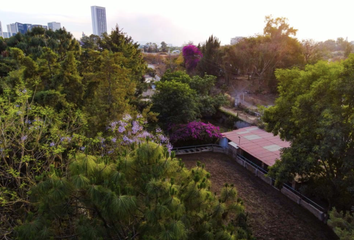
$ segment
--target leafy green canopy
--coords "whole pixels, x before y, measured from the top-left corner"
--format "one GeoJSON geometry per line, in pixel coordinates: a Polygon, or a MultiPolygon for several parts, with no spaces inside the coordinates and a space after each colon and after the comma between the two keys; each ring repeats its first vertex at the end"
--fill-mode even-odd
{"type": "Polygon", "coordinates": [[[199,165],[191,170],[187,170],[181,161],[169,156],[168,150],[152,142],[145,142],[129,154],[122,154],[116,158],[98,157],[81,153],[74,156],[65,177],[59,171],[52,169],[47,179],[41,182],[31,190],[31,199],[37,210],[29,215],[25,224],[17,229],[18,239],[43,239],[69,237],[74,237],[78,239],[248,239],[252,238],[247,226],[242,202],[238,200],[235,188],[227,185],[223,188],[219,197],[213,195],[210,191],[209,173],[205,171],[204,167],[199,165]]]}
{"type": "MultiPolygon", "coordinates": [[[[81,48],[79,42],[73,38],[71,34],[62,29],[55,32],[42,29],[34,29],[23,35],[19,34],[8,39],[0,39],[0,199],[0,234],[10,239],[15,225],[19,225],[24,218],[25,213],[31,209],[28,200],[28,190],[45,176],[51,165],[65,173],[69,160],[69,156],[79,150],[92,151],[90,153],[115,155],[119,151],[127,147],[125,142],[121,145],[121,139],[125,133],[127,142],[133,139],[128,133],[121,132],[120,137],[113,135],[113,132],[106,128],[111,122],[122,117],[124,113],[130,113],[134,116],[138,114],[134,103],[138,98],[138,87],[146,66],[137,45],[128,37],[117,28],[100,40],[98,48],[81,48]]],[[[143,108],[141,113],[145,116],[149,110],[143,108]]]]}
{"type": "Polygon", "coordinates": [[[308,65],[305,70],[294,69],[288,70],[276,70],[276,76],[279,82],[278,88],[280,95],[276,101],[276,105],[266,110],[263,119],[266,124],[266,129],[286,140],[291,141],[291,147],[284,149],[281,158],[270,170],[270,175],[279,181],[284,182],[297,178],[300,182],[307,183],[308,191],[328,200],[329,206],[334,205],[342,209],[349,209],[354,203],[353,187],[354,181],[354,150],[353,134],[354,130],[354,55],[351,55],[346,61],[335,63],[320,62],[315,65],[308,65]]]}
{"type": "Polygon", "coordinates": [[[204,77],[196,76],[190,77],[186,72],[182,71],[169,72],[169,71],[162,76],[161,81],[157,86],[158,91],[153,97],[153,111],[159,113],[159,121],[165,124],[174,124],[187,123],[197,119],[200,116],[206,117],[211,116],[216,113],[217,109],[226,101],[223,95],[220,94],[214,87],[216,77],[211,75],[205,75],[204,77]]]}
{"type": "Polygon", "coordinates": [[[160,122],[164,124],[170,124],[185,123],[195,120],[199,115],[199,111],[197,103],[195,100],[196,96],[195,90],[191,89],[188,84],[179,82],[173,81],[159,82],[157,84],[157,93],[153,95],[152,99],[153,103],[152,111],[159,113],[158,117],[160,122]]]}
{"type": "Polygon", "coordinates": [[[0,56],[0,94],[6,88],[13,89],[13,97],[17,85],[24,82],[26,89],[33,91],[35,101],[43,106],[50,106],[59,111],[66,109],[81,110],[85,113],[91,130],[90,135],[94,136],[98,131],[104,131],[104,127],[113,119],[120,118],[124,112],[134,111],[135,105],[143,87],[141,83],[143,75],[146,69],[146,64],[136,43],[117,28],[109,34],[105,34],[102,39],[92,37],[95,41],[89,45],[84,38],[81,49],[79,42],[63,29],[56,31],[32,30],[23,35],[19,34],[6,40],[7,47],[0,56]]]}
{"type": "Polygon", "coordinates": [[[354,221],[353,216],[349,213],[345,214],[342,212],[338,212],[334,207],[329,214],[330,215],[330,219],[328,221],[328,225],[332,227],[334,231],[340,239],[341,240],[353,240],[354,238],[354,221]]]}

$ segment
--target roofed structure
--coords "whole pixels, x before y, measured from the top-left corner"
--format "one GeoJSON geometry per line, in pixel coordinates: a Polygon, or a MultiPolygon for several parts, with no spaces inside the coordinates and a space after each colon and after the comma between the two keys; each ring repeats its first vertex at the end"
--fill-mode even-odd
{"type": "Polygon", "coordinates": [[[275,136],[271,133],[265,131],[256,127],[252,126],[235,130],[230,132],[222,133],[222,135],[231,141],[237,144],[237,146],[241,149],[259,160],[265,164],[271,166],[275,164],[276,159],[280,159],[280,149],[290,146],[290,142],[285,141],[281,140],[279,136],[275,136]]]}

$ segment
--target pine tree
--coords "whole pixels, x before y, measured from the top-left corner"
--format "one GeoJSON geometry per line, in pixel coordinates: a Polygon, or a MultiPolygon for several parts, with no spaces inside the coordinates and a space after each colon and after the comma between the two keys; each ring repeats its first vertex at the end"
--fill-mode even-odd
{"type": "Polygon", "coordinates": [[[170,155],[167,149],[155,143],[149,141],[142,144],[129,154],[120,154],[117,159],[92,156],[81,153],[74,156],[68,170],[68,174],[64,177],[62,172],[53,169],[46,180],[41,182],[33,188],[31,193],[33,205],[36,210],[28,216],[27,220],[17,231],[19,239],[42,239],[70,237],[77,239],[244,239],[253,239],[245,221],[244,208],[241,201],[237,198],[237,193],[234,187],[225,185],[219,197],[210,192],[210,175],[201,164],[191,170],[187,170],[181,161],[170,155]]]}

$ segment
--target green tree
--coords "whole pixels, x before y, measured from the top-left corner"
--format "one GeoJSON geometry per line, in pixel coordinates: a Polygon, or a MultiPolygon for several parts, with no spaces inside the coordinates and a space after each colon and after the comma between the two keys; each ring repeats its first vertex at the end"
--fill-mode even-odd
{"type": "Polygon", "coordinates": [[[167,52],[168,50],[167,44],[163,41],[161,43],[161,47],[160,48],[161,52],[167,52]]]}
{"type": "Polygon", "coordinates": [[[324,53],[321,49],[319,43],[314,41],[315,40],[303,40],[302,43],[303,51],[302,53],[304,57],[304,60],[305,64],[314,64],[320,60],[324,59],[323,58],[324,53]]]}
{"type": "Polygon", "coordinates": [[[203,56],[198,64],[198,71],[202,77],[205,73],[219,77],[224,75],[223,74],[221,64],[221,60],[220,43],[219,39],[212,35],[211,35],[205,43],[200,48],[203,56]]]}
{"type": "Polygon", "coordinates": [[[26,88],[20,77],[20,81],[15,90],[7,88],[0,97],[0,194],[0,234],[6,238],[11,239],[14,227],[19,224],[29,209],[30,209],[28,192],[33,185],[43,177],[43,173],[49,169],[50,165],[54,165],[58,169],[63,169],[67,163],[67,159],[68,149],[73,146],[71,140],[79,137],[80,130],[84,132],[85,120],[81,112],[57,112],[53,109],[49,107],[43,107],[33,102],[33,92],[26,88]],[[74,138],[73,133],[77,134],[74,138]]]}
{"type": "Polygon", "coordinates": [[[100,37],[96,35],[92,34],[89,36],[84,36],[80,39],[81,45],[82,48],[95,50],[99,50],[99,47],[100,37]]]}
{"type": "Polygon", "coordinates": [[[167,70],[163,76],[162,76],[160,81],[162,82],[175,80],[176,81],[178,82],[190,84],[191,80],[191,77],[184,71],[173,71],[167,70]]]}
{"type": "Polygon", "coordinates": [[[255,37],[244,38],[240,42],[233,46],[234,51],[229,51],[230,57],[228,58],[234,61],[228,63],[236,67],[240,72],[249,76],[249,78],[257,80],[258,90],[267,89],[275,93],[277,84],[274,71],[278,68],[302,67],[304,64],[304,58],[302,54],[302,47],[298,40],[294,38],[297,30],[289,25],[286,18],[273,18],[267,15],[265,19],[266,25],[264,28],[264,35],[260,35],[255,37]]]}
{"type": "Polygon", "coordinates": [[[84,77],[86,87],[86,93],[84,97],[84,104],[83,108],[88,115],[88,121],[91,127],[90,134],[92,137],[99,131],[103,131],[111,119],[119,119],[124,112],[129,112],[130,107],[129,100],[134,95],[136,83],[131,79],[129,79],[129,70],[121,66],[121,63],[126,60],[121,53],[113,53],[106,50],[98,55],[94,52],[89,53],[93,59],[95,68],[94,71],[86,73],[84,77]]]}
{"type": "Polygon", "coordinates": [[[182,71],[178,71],[172,72],[168,71],[161,77],[161,82],[172,81],[188,84],[191,89],[196,91],[195,100],[198,106],[200,114],[204,117],[209,117],[215,114],[218,108],[222,105],[226,103],[226,100],[224,96],[220,94],[218,90],[214,87],[216,80],[215,76],[205,74],[204,77],[196,76],[190,77],[186,72],[182,71]]]}
{"type": "Polygon", "coordinates": [[[75,107],[82,106],[82,103],[84,91],[84,87],[82,83],[82,78],[79,74],[77,67],[78,62],[75,58],[74,52],[68,51],[66,57],[62,63],[61,61],[61,68],[58,74],[53,78],[52,85],[55,90],[57,90],[64,95],[67,102],[75,107]]]}
{"type": "Polygon", "coordinates": [[[172,124],[187,123],[196,119],[199,115],[199,111],[196,99],[196,92],[190,88],[188,84],[179,82],[172,80],[173,81],[157,82],[157,93],[153,94],[152,100],[153,104],[152,111],[159,113],[158,118],[161,123],[165,124],[172,124]]]}
{"type": "Polygon", "coordinates": [[[330,211],[329,216],[328,224],[334,231],[340,239],[341,240],[353,240],[354,238],[354,221],[353,216],[349,213],[345,214],[342,212],[338,212],[335,208],[330,211]]]}
{"type": "Polygon", "coordinates": [[[200,164],[191,170],[187,170],[181,161],[169,156],[168,150],[155,143],[146,142],[129,154],[122,154],[116,159],[110,159],[106,157],[98,157],[82,154],[76,154],[69,167],[67,176],[63,176],[59,171],[52,170],[47,178],[32,189],[31,197],[37,211],[28,215],[28,219],[17,231],[19,239],[41,239],[60,238],[72,236],[78,239],[218,239],[251,239],[252,237],[248,228],[242,202],[237,199],[237,193],[234,187],[226,185],[222,190],[220,196],[214,196],[210,191],[210,176],[200,164]]]}
{"type": "Polygon", "coordinates": [[[327,200],[329,207],[336,206],[340,209],[348,209],[354,204],[352,187],[354,182],[353,143],[352,138],[354,130],[353,119],[354,114],[353,97],[354,56],[350,55],[347,61],[339,63],[332,63],[320,62],[315,65],[309,65],[303,70],[296,69],[288,70],[276,70],[276,76],[279,82],[279,97],[276,101],[276,105],[267,109],[264,114],[263,119],[266,124],[266,129],[276,134],[280,134],[281,138],[291,142],[291,147],[284,149],[281,158],[270,170],[270,176],[281,182],[291,181],[296,177],[299,181],[306,184],[309,192],[327,200]]]}
{"type": "Polygon", "coordinates": [[[265,17],[265,21],[266,25],[264,28],[264,35],[269,36],[273,39],[278,39],[284,37],[295,36],[297,31],[297,30],[292,27],[287,23],[288,19],[283,17],[279,17],[274,19],[271,15],[265,17]]]}

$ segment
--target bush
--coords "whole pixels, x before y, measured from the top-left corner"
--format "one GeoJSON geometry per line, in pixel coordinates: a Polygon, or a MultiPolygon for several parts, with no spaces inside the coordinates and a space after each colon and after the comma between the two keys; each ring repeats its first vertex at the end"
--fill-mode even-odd
{"type": "Polygon", "coordinates": [[[170,129],[172,132],[170,135],[170,140],[175,146],[186,145],[191,145],[211,143],[215,142],[222,137],[220,131],[219,127],[215,126],[210,123],[206,123],[194,121],[187,124],[182,124],[171,127],[170,129]]]}

